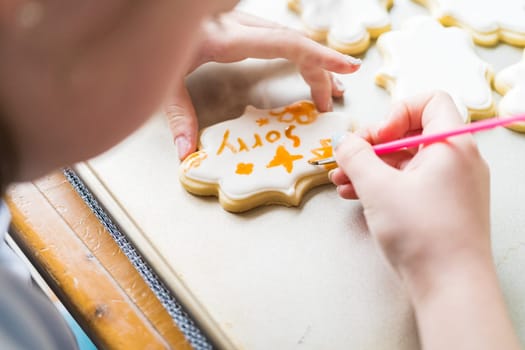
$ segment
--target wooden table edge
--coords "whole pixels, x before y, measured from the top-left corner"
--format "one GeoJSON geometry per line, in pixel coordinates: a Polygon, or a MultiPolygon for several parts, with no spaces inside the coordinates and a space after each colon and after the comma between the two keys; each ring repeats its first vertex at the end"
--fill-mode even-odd
{"type": "Polygon", "coordinates": [[[191,349],[190,345],[178,327],[152,291],[112,238],[105,228],[75,191],[62,172],[58,171],[37,181],[12,186],[8,191],[6,201],[13,217],[10,234],[42,276],[94,342],[102,348],[151,349],[164,348],[191,349]]]}

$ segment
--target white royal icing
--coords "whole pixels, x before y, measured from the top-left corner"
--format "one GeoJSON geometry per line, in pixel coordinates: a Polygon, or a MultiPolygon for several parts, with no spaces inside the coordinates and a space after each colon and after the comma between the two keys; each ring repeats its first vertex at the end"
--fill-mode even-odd
{"type": "Polygon", "coordinates": [[[430,7],[437,18],[452,17],[461,24],[469,27],[478,32],[483,33],[493,32],[501,29],[521,33],[525,33],[525,0],[499,0],[495,1],[479,0],[426,0],[432,5],[430,7]]]}
{"type": "Polygon", "coordinates": [[[301,0],[302,15],[302,19],[306,26],[314,30],[322,32],[328,32],[328,36],[344,44],[352,44],[361,40],[367,36],[367,29],[378,29],[385,28],[390,26],[390,18],[387,9],[392,1],[380,0],[301,0]]]}
{"type": "Polygon", "coordinates": [[[220,123],[205,129],[201,134],[199,151],[194,156],[205,158],[195,166],[191,155],[182,164],[182,170],[185,177],[207,184],[218,184],[222,192],[231,199],[240,200],[266,191],[278,191],[290,196],[294,193],[296,184],[301,178],[328,172],[324,167],[311,165],[307,161],[316,158],[321,159],[332,155],[330,146],[329,139],[333,133],[349,129],[350,121],[344,114],[333,112],[319,114],[310,102],[302,102],[311,106],[314,113],[309,116],[305,114],[295,116],[285,111],[288,107],[269,110],[261,110],[248,105],[243,115],[238,118],[220,123]],[[278,152],[286,152],[291,156],[290,161],[281,165],[272,163],[278,152]],[[243,164],[244,169],[252,169],[250,174],[237,174],[238,164],[243,164]],[[281,115],[271,115],[276,113],[281,115]]]}
{"type": "MultiPolygon", "coordinates": [[[[525,52],[521,61],[504,69],[497,74],[495,78],[495,85],[498,91],[499,92],[504,95],[500,101],[498,108],[499,112],[502,116],[522,114],[525,113],[525,52]]],[[[523,129],[525,128],[525,123],[520,123],[514,126],[514,129],[518,125],[523,129]]]]}
{"type": "Polygon", "coordinates": [[[383,34],[378,40],[377,45],[386,62],[377,74],[377,81],[385,80],[394,101],[398,101],[414,95],[437,90],[447,91],[452,97],[467,122],[470,110],[491,110],[493,105],[493,98],[490,85],[491,68],[489,64],[481,60],[474,51],[471,38],[465,31],[458,28],[444,28],[438,21],[426,16],[416,16],[405,22],[402,29],[383,34]]]}

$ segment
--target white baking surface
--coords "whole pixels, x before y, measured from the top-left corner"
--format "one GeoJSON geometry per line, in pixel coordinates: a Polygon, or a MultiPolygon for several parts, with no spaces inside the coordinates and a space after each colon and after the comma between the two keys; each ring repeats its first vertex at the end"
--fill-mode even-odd
{"type": "MultiPolygon", "coordinates": [[[[179,185],[177,153],[164,119],[159,115],[119,145],[97,158],[77,166],[80,175],[160,274],[220,347],[240,349],[418,349],[417,332],[408,299],[401,285],[378,251],[367,231],[359,203],[338,198],[332,186],[327,185],[311,191],[300,208],[273,206],[256,209],[242,215],[225,212],[214,198],[201,198],[190,195],[179,185]]],[[[525,216],[523,212],[525,189],[520,183],[525,173],[525,136],[504,128],[477,135],[479,144],[492,169],[492,217],[494,254],[500,278],[514,324],[525,344],[525,216]]],[[[203,127],[220,118],[237,117],[248,103],[261,108],[276,107],[309,97],[309,91],[293,66],[281,60],[267,61],[249,60],[239,64],[226,65],[208,64],[189,77],[188,82],[203,127]]],[[[374,76],[382,61],[373,45],[365,56],[362,68],[357,74],[341,77],[348,89],[343,101],[336,103],[335,109],[347,112],[361,125],[382,121],[389,108],[389,94],[374,84],[374,76]]],[[[288,11],[284,0],[245,0],[239,6],[245,10],[296,27],[300,25],[295,15],[288,11]]],[[[489,49],[475,47],[481,57],[494,65],[495,72],[521,59],[521,50],[504,45],[489,49]]],[[[407,0],[398,0],[392,11],[394,30],[408,16],[427,13],[425,9],[407,0]]]]}

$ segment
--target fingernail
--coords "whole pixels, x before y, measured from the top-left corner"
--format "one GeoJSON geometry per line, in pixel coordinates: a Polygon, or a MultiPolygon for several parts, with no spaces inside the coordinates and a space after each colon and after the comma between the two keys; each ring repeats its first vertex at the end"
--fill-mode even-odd
{"type": "Polygon", "coordinates": [[[189,152],[190,144],[185,136],[179,136],[175,138],[175,143],[177,148],[179,159],[184,159],[188,152],[189,152]]]}
{"type": "Polygon", "coordinates": [[[336,150],[338,146],[342,143],[345,138],[346,138],[347,134],[346,132],[339,132],[332,135],[331,140],[332,149],[335,150],[336,150]]]}
{"type": "Polygon", "coordinates": [[[362,60],[358,58],[348,55],[347,54],[346,58],[349,63],[353,65],[360,65],[362,64],[362,60]]]}
{"type": "Polygon", "coordinates": [[[328,174],[328,178],[330,182],[334,182],[332,180],[333,175],[336,170],[337,169],[333,169],[329,171],[328,174]]]}
{"type": "Polygon", "coordinates": [[[333,80],[333,82],[337,90],[341,92],[344,92],[346,88],[345,87],[344,83],[336,77],[334,77],[333,80]]]}

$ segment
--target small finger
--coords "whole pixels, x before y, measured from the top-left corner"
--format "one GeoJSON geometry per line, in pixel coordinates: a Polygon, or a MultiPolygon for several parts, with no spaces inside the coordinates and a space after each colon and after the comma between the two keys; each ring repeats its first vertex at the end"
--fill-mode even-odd
{"type": "Polygon", "coordinates": [[[332,170],[329,173],[329,178],[332,183],[337,186],[345,185],[350,183],[350,181],[345,173],[340,169],[337,168],[332,170]]]}
{"type": "Polygon", "coordinates": [[[357,193],[375,193],[380,186],[389,182],[390,179],[397,175],[397,170],[391,167],[387,164],[374,153],[371,145],[361,138],[351,133],[336,136],[338,137],[333,136],[332,144],[335,145],[335,156],[340,169],[345,172],[355,188],[357,193]]]}
{"type": "Polygon", "coordinates": [[[341,185],[337,187],[337,191],[339,196],[344,199],[350,199],[348,200],[354,199],[358,199],[357,193],[356,192],[352,184],[344,184],[346,185],[341,185]]]}
{"type": "Polygon", "coordinates": [[[195,151],[197,147],[197,143],[198,123],[194,107],[189,94],[185,86],[180,86],[177,90],[173,99],[173,100],[166,104],[165,110],[170,130],[177,148],[179,159],[183,159],[191,153],[195,151]]]}
{"type": "Polygon", "coordinates": [[[248,57],[269,59],[274,58],[285,58],[295,63],[300,66],[321,69],[343,74],[353,73],[360,68],[361,60],[338,52],[322,45],[306,37],[297,31],[282,27],[272,27],[248,26],[244,25],[242,29],[236,37],[235,45],[228,45],[228,56],[231,58],[244,58],[248,57]]]}
{"type": "Polygon", "coordinates": [[[323,69],[303,67],[300,70],[302,76],[305,81],[310,87],[312,99],[317,108],[321,112],[326,112],[331,111],[333,106],[332,101],[332,83],[331,74],[323,69]]]}

